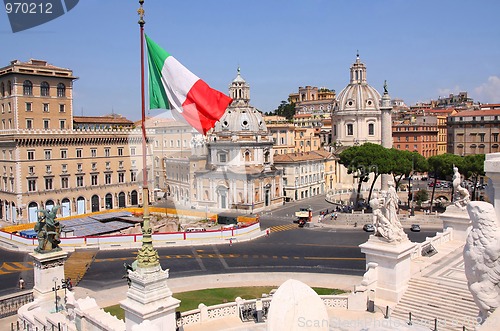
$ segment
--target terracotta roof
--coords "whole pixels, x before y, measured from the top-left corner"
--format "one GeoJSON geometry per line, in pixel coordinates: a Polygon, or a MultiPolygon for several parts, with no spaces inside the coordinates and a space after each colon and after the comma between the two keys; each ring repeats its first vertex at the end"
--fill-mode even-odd
{"type": "Polygon", "coordinates": [[[498,104],[481,104],[480,107],[481,109],[485,109],[500,108],[500,103],[496,103],[498,104]]]}
{"type": "Polygon", "coordinates": [[[134,123],[131,121],[124,117],[110,116],[74,116],[73,118],[73,122],[78,124],[85,123],[99,123],[120,124],[124,124],[131,125],[134,123]]]}
{"type": "MultiPolygon", "coordinates": [[[[309,152],[295,153],[282,154],[274,155],[273,160],[274,158],[274,163],[279,163],[296,162],[312,160],[321,160],[326,158],[327,156],[321,151],[313,151],[309,152]]],[[[325,152],[328,154],[331,154],[328,152],[324,151],[325,152]]]]}
{"type": "Polygon", "coordinates": [[[474,110],[470,110],[464,111],[451,115],[453,117],[474,116],[495,116],[500,115],[500,108],[498,109],[492,109],[474,110]]]}

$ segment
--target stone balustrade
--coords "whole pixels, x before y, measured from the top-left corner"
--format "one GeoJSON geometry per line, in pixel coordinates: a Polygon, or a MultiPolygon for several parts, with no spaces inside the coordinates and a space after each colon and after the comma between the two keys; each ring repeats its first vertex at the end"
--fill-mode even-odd
{"type": "MultiPolygon", "coordinates": [[[[207,306],[201,303],[198,308],[181,313],[181,317],[178,321],[178,327],[182,326],[205,323],[205,322],[217,319],[235,316],[243,319],[240,312],[247,309],[254,311],[256,308],[256,301],[261,299],[264,309],[268,309],[271,303],[272,296],[259,299],[245,300],[238,297],[235,302],[224,303],[212,306],[207,306]]],[[[348,295],[320,295],[327,309],[348,309],[348,295]]]]}
{"type": "Polygon", "coordinates": [[[417,244],[414,250],[411,255],[411,260],[416,259],[422,256],[423,250],[431,245],[431,247],[438,249],[441,245],[450,241],[453,239],[453,228],[448,228],[441,232],[436,232],[436,235],[433,237],[427,237],[425,241],[417,244]]]}

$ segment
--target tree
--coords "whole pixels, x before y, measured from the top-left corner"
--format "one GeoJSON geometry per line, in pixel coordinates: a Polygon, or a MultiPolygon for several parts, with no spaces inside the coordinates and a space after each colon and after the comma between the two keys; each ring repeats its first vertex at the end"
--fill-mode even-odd
{"type": "Polygon", "coordinates": [[[429,198],[428,191],[425,189],[421,189],[417,191],[415,195],[415,200],[418,206],[421,206],[422,202],[427,201],[429,198]]]}
{"type": "Polygon", "coordinates": [[[426,159],[422,155],[417,152],[412,152],[405,150],[399,150],[392,148],[390,157],[398,161],[394,163],[394,167],[392,171],[396,187],[398,187],[400,182],[403,178],[409,179],[413,172],[426,172],[428,169],[428,164],[426,159]]]}
{"type": "Polygon", "coordinates": [[[295,115],[295,103],[289,103],[286,101],[281,101],[281,103],[278,107],[278,108],[273,111],[275,112],[269,113],[275,115],[282,116],[286,118],[290,121],[293,120],[293,116],[295,115]]]}
{"type": "Polygon", "coordinates": [[[472,154],[470,155],[466,155],[463,160],[463,169],[460,170],[464,175],[465,178],[469,179],[473,182],[473,186],[472,199],[470,200],[475,200],[478,181],[480,176],[484,176],[485,174],[484,170],[485,154],[472,154]]]}
{"type": "Polygon", "coordinates": [[[361,187],[363,182],[368,182],[370,173],[374,173],[374,178],[370,188],[368,199],[368,202],[370,200],[374,184],[380,175],[390,173],[396,161],[390,155],[390,150],[385,148],[380,145],[371,143],[366,143],[359,146],[353,146],[346,149],[339,155],[339,162],[347,168],[348,174],[352,174],[358,179],[357,196],[356,194],[355,206],[357,206],[360,198],[361,187]]]}
{"type": "Polygon", "coordinates": [[[453,173],[453,165],[457,166],[459,169],[463,167],[463,158],[457,155],[453,154],[442,154],[429,157],[428,162],[430,171],[433,172],[434,184],[431,196],[431,204],[430,211],[432,212],[434,198],[437,179],[446,179],[446,176],[451,176],[453,173]]]}

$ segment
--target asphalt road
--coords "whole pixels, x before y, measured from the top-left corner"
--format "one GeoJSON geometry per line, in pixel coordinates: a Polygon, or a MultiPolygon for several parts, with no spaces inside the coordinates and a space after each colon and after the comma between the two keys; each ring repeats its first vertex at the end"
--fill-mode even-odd
{"type": "MultiPolygon", "coordinates": [[[[365,272],[365,258],[358,245],[366,241],[369,235],[359,227],[350,229],[316,228],[300,228],[290,225],[286,231],[273,232],[269,237],[262,237],[253,241],[221,245],[173,247],[157,248],[162,267],[169,269],[171,278],[220,273],[258,272],[307,272],[361,275],[365,272]]],[[[99,251],[95,260],[79,285],[92,289],[124,284],[125,271],[123,263],[131,264],[136,256],[137,250],[99,251]]],[[[2,260],[0,267],[0,295],[16,292],[19,277],[23,277],[27,288],[33,287],[33,267],[32,258],[26,253],[13,252],[0,249],[2,260]]],[[[295,210],[303,206],[312,208],[316,216],[320,211],[332,207],[322,196],[297,203],[284,205],[275,211],[261,214],[261,228],[293,224],[295,210]]],[[[433,236],[436,231],[424,229],[418,233],[408,232],[411,241],[422,242],[428,236],[433,236]]]]}

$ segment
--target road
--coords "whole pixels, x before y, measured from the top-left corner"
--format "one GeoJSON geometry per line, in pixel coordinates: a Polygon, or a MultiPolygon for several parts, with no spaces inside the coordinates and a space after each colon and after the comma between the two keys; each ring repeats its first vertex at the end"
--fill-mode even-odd
{"type": "MultiPolygon", "coordinates": [[[[268,272],[284,271],[289,272],[308,272],[362,275],[365,270],[365,258],[358,245],[366,241],[369,235],[360,228],[299,228],[293,221],[293,214],[299,206],[311,207],[315,213],[333,206],[324,201],[324,197],[316,197],[301,203],[286,205],[275,211],[261,214],[262,228],[276,227],[269,237],[262,237],[253,241],[220,245],[173,247],[157,248],[162,267],[170,269],[170,278],[209,274],[263,271],[268,272]]],[[[132,264],[138,250],[115,250],[113,251],[99,251],[93,263],[79,285],[91,289],[121,285],[126,281],[121,277],[125,274],[124,263],[132,264]]],[[[3,263],[0,267],[0,295],[17,291],[16,287],[20,276],[25,279],[27,289],[33,286],[32,258],[26,253],[22,253],[0,250],[3,263]]],[[[410,240],[421,243],[427,237],[435,234],[435,229],[424,229],[419,233],[408,232],[410,240]]]]}

